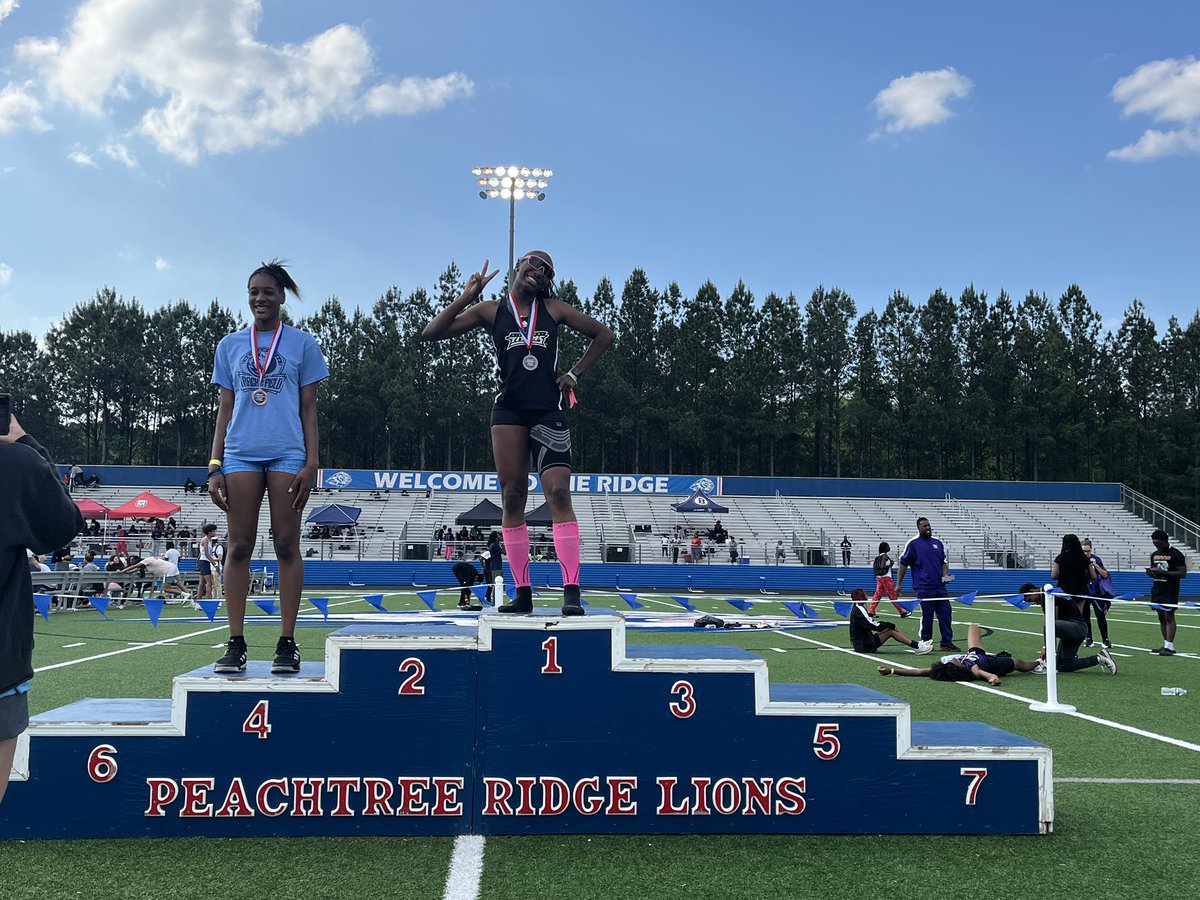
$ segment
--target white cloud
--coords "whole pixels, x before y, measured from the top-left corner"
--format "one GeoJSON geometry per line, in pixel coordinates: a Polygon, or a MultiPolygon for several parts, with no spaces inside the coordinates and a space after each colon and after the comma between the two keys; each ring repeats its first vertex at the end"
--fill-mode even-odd
{"type": "Polygon", "coordinates": [[[154,265],[155,269],[160,272],[165,271],[170,268],[170,264],[160,256],[155,259],[154,265]]]}
{"type": "Polygon", "coordinates": [[[68,154],[68,159],[82,167],[99,168],[98,164],[94,160],[87,152],[80,150],[76,150],[68,154]]]}
{"type": "Polygon", "coordinates": [[[19,0],[0,0],[0,23],[17,8],[19,7],[19,0]]]}
{"type": "Polygon", "coordinates": [[[360,29],[340,24],[299,44],[271,46],[254,39],[262,12],[262,0],[83,0],[63,38],[32,38],[18,43],[16,58],[40,70],[51,98],[93,115],[103,115],[107,101],[137,102],[144,97],[154,97],[135,130],[151,139],[160,151],[192,164],[202,156],[279,143],[331,118],[353,120],[363,115],[407,114],[438,108],[453,99],[469,96],[474,85],[459,72],[433,79],[409,79],[364,90],[374,70],[372,49],[360,29]]]}
{"type": "Polygon", "coordinates": [[[938,70],[918,72],[894,79],[876,95],[872,103],[878,118],[887,121],[882,132],[876,131],[872,137],[928,127],[951,118],[954,114],[947,104],[950,99],[962,99],[968,96],[974,83],[951,67],[938,70]]]}
{"type": "Polygon", "coordinates": [[[363,98],[363,108],[369,113],[376,116],[391,115],[411,115],[442,108],[451,101],[469,98],[474,94],[474,83],[462,72],[454,72],[436,79],[410,77],[398,82],[388,82],[370,89],[363,98]]]}
{"type": "Polygon", "coordinates": [[[43,132],[49,130],[51,126],[41,117],[42,108],[40,103],[29,91],[30,83],[19,85],[10,82],[0,92],[0,134],[7,134],[19,128],[24,128],[36,132],[43,132]]]}
{"type": "Polygon", "coordinates": [[[7,288],[11,282],[14,272],[14,270],[8,265],[4,263],[0,263],[0,290],[7,288]]]}
{"type": "Polygon", "coordinates": [[[1142,114],[1150,115],[1153,121],[1179,124],[1174,130],[1147,129],[1136,142],[1108,152],[1108,158],[1132,162],[1145,161],[1168,155],[1200,155],[1200,62],[1193,55],[1182,59],[1166,59],[1149,62],[1117,81],[1111,92],[1112,99],[1123,107],[1122,114],[1126,117],[1142,114]]]}
{"type": "Polygon", "coordinates": [[[124,144],[112,142],[104,145],[100,148],[108,157],[122,164],[127,168],[132,169],[138,168],[139,164],[136,158],[128,149],[124,144]]]}

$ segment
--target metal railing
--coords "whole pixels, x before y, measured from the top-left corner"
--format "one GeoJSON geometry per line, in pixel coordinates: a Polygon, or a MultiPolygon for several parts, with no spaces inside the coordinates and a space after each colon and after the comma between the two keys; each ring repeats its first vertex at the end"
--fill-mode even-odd
{"type": "Polygon", "coordinates": [[[1156,528],[1166,531],[1175,541],[1185,544],[1192,549],[1200,549],[1200,525],[1180,515],[1167,507],[1131,488],[1121,484],[1121,503],[1124,508],[1148,522],[1156,528]]]}

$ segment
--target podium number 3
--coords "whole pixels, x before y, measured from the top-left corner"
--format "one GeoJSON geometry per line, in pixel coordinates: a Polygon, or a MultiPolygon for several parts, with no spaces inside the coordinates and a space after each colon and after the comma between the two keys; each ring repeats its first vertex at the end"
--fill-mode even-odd
{"type": "Polygon", "coordinates": [[[669,703],[669,710],[678,718],[685,719],[696,713],[697,705],[695,698],[693,685],[685,680],[678,680],[672,686],[671,693],[678,695],[678,699],[669,703]]]}

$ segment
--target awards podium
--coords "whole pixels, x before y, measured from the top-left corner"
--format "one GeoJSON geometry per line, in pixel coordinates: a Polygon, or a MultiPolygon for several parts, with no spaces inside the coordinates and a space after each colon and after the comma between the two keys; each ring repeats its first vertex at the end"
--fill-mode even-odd
{"type": "Polygon", "coordinates": [[[485,614],[449,622],[351,625],[327,636],[325,662],[306,662],[298,675],[270,675],[267,662],[252,662],[243,675],[215,675],[207,668],[176,677],[170,700],[85,700],[36,716],[19,744],[14,777],[0,812],[0,839],[177,836],[715,833],[851,834],[867,833],[1042,834],[1053,827],[1051,749],[979,722],[912,722],[908,704],[862,685],[770,683],[766,661],[743,649],[704,645],[630,645],[621,615],[593,608],[585,618],[537,608],[532,615],[485,614]]]}

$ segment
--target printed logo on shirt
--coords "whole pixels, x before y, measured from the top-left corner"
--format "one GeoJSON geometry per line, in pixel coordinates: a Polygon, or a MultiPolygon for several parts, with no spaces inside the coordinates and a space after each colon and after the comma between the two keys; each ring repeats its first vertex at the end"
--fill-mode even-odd
{"type": "MultiPolygon", "coordinates": [[[[283,389],[287,361],[277,348],[261,385],[269,393],[277,394],[283,389]]],[[[238,362],[237,383],[240,390],[254,390],[259,388],[259,374],[250,353],[244,353],[238,362]]],[[[258,351],[259,364],[265,364],[269,348],[260,347],[258,351]]]]}
{"type": "MultiPolygon", "coordinates": [[[[506,345],[505,349],[509,350],[515,347],[525,347],[525,338],[518,332],[510,332],[505,337],[506,345]]],[[[545,348],[549,339],[550,332],[546,331],[536,331],[533,336],[533,346],[545,348]]]]}

